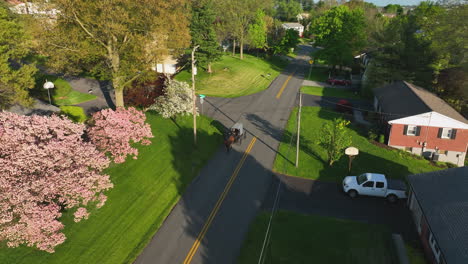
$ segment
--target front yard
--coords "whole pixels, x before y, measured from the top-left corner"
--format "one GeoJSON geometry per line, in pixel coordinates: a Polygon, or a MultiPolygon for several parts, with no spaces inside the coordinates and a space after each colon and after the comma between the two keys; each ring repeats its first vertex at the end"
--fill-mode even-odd
{"type": "Polygon", "coordinates": [[[302,86],[301,88],[301,92],[305,94],[315,95],[320,96],[334,97],[341,98],[358,99],[362,99],[362,97],[357,94],[350,91],[346,89],[334,88],[325,87],[309,86],[302,86]]]}
{"type": "MultiPolygon", "coordinates": [[[[208,96],[227,97],[237,97],[256,93],[267,89],[270,84],[280,73],[287,64],[287,62],[283,61],[278,57],[273,57],[272,60],[267,60],[250,55],[244,53],[244,59],[240,60],[239,58],[226,55],[222,57],[220,61],[213,63],[212,67],[213,73],[210,74],[199,68],[196,77],[196,90],[198,94],[203,94],[208,96]]],[[[185,70],[176,75],[175,80],[184,81],[191,83],[191,72],[185,70]]]]}
{"type": "Polygon", "coordinates": [[[348,157],[344,156],[331,167],[326,163],[327,159],[325,149],[317,145],[316,141],[319,136],[320,129],[325,122],[330,122],[335,118],[342,117],[342,114],[333,111],[329,109],[317,107],[302,107],[299,168],[295,167],[296,144],[297,108],[292,112],[282,139],[279,149],[279,153],[276,157],[274,165],[274,170],[281,173],[289,175],[334,182],[341,182],[344,176],[349,175],[356,175],[361,173],[370,172],[382,173],[391,178],[404,179],[407,175],[437,170],[441,169],[432,165],[427,161],[423,159],[418,159],[408,154],[401,151],[385,149],[369,142],[366,137],[362,136],[357,132],[357,128],[352,125],[348,126],[347,130],[352,139],[352,146],[357,147],[361,153],[354,159],[351,172],[348,174],[348,157]],[[288,151],[291,135],[294,137],[292,147],[288,151]]]}
{"type": "Polygon", "coordinates": [[[129,158],[124,164],[114,164],[106,171],[111,177],[114,187],[107,193],[108,199],[105,205],[100,209],[91,211],[90,218],[79,223],[73,223],[73,215],[66,211],[62,217],[65,228],[64,232],[67,238],[66,242],[56,248],[56,252],[52,254],[23,246],[18,248],[7,248],[4,244],[0,245],[0,263],[5,264],[31,264],[40,263],[44,264],[85,263],[132,263],[161,225],[181,196],[188,185],[196,175],[203,165],[213,154],[219,148],[222,137],[219,130],[213,124],[211,119],[202,116],[198,118],[198,143],[202,148],[193,148],[192,120],[190,116],[176,118],[177,124],[169,119],[164,119],[154,113],[147,113],[147,122],[151,125],[154,137],[150,146],[138,146],[139,154],[137,161],[129,158]]]}
{"type": "MultiPolygon", "coordinates": [[[[308,216],[279,210],[273,218],[270,246],[265,251],[266,258],[264,263],[286,264],[293,263],[297,264],[306,263],[335,263],[378,264],[394,263],[395,257],[390,232],[383,226],[318,216],[308,216]]],[[[249,232],[240,253],[239,263],[244,264],[257,263],[258,261],[270,215],[265,212],[259,215],[250,226],[249,232]]]]}

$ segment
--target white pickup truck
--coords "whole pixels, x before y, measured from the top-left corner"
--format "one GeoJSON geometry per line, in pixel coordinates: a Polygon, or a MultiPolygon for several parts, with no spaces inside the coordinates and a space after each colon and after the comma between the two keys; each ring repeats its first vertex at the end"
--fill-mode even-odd
{"type": "Polygon", "coordinates": [[[398,198],[402,199],[407,198],[406,191],[406,184],[402,181],[396,180],[386,179],[385,175],[381,174],[373,173],[365,173],[358,176],[346,176],[343,181],[343,191],[353,198],[359,195],[365,195],[370,196],[383,197],[387,198],[389,202],[396,202],[398,198]]]}

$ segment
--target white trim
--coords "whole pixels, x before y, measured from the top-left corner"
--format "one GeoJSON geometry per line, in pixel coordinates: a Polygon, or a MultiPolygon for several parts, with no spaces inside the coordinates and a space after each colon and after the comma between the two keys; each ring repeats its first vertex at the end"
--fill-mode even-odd
{"type": "Polygon", "coordinates": [[[452,137],[453,129],[451,128],[444,127],[446,128],[442,128],[441,138],[444,139],[451,139],[452,137]],[[447,134],[446,132],[447,135],[444,135],[444,134],[447,130],[447,134]]]}
{"type": "Polygon", "coordinates": [[[408,125],[406,133],[406,135],[411,136],[416,136],[417,131],[418,127],[419,126],[413,125],[408,125]],[[410,132],[410,127],[414,130],[411,130],[412,131],[414,132],[412,133],[408,133],[410,132]]]}
{"type": "Polygon", "coordinates": [[[437,263],[440,263],[440,256],[441,254],[440,249],[437,245],[437,243],[433,236],[432,232],[429,232],[429,236],[428,241],[435,258],[437,263]]]}
{"type": "Polygon", "coordinates": [[[454,119],[436,112],[428,112],[403,118],[392,120],[387,123],[392,124],[415,125],[421,126],[438,127],[443,127],[459,129],[468,129],[468,124],[454,119]]]}

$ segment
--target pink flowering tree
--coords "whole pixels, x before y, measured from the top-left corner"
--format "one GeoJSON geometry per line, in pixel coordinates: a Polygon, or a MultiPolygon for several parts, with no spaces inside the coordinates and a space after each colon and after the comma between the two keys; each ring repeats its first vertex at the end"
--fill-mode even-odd
{"type": "Polygon", "coordinates": [[[22,244],[49,252],[54,252],[54,248],[65,241],[66,237],[61,231],[64,226],[59,220],[64,209],[70,210],[75,209],[75,222],[86,219],[89,215],[85,207],[94,206],[101,207],[107,199],[103,192],[113,187],[109,177],[101,172],[110,164],[109,159],[99,151],[92,143],[83,141],[84,125],[75,123],[62,117],[24,116],[0,111],[0,241],[6,241],[8,247],[16,247],[22,244]]]}
{"type": "Polygon", "coordinates": [[[145,123],[146,117],[144,113],[130,106],[128,109],[123,108],[119,108],[115,111],[111,109],[105,109],[95,113],[89,123],[88,135],[93,143],[102,151],[107,154],[113,159],[115,163],[123,163],[128,155],[132,155],[135,160],[138,155],[138,150],[130,145],[137,142],[146,145],[152,144],[149,139],[153,137],[150,126],[145,123]]]}

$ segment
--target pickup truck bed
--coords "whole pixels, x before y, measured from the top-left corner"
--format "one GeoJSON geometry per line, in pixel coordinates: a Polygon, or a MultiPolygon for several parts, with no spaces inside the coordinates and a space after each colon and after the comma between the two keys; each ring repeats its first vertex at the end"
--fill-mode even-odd
{"type": "Polygon", "coordinates": [[[406,191],[406,186],[404,182],[400,180],[388,179],[387,178],[388,189],[398,190],[402,191],[406,191]]]}

